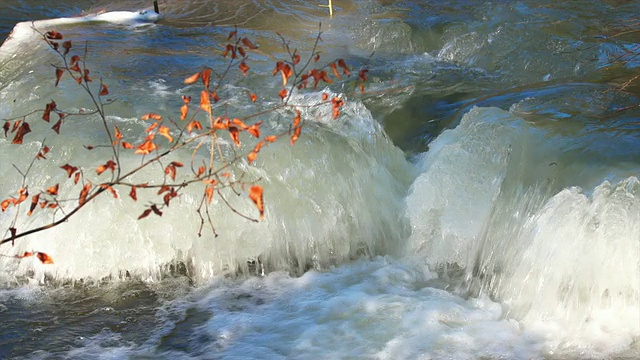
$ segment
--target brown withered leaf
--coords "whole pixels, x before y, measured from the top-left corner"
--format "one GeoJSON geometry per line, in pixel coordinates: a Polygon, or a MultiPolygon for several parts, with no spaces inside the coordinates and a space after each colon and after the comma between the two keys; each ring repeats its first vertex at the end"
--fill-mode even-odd
{"type": "Polygon", "coordinates": [[[40,252],[36,252],[36,257],[44,264],[53,264],[54,262],[52,258],[48,255],[46,253],[40,252]]]}
{"type": "Polygon", "coordinates": [[[12,142],[12,144],[22,144],[23,140],[23,138],[27,133],[31,132],[30,125],[26,122],[22,122],[18,129],[17,130],[16,134],[12,142]]]}

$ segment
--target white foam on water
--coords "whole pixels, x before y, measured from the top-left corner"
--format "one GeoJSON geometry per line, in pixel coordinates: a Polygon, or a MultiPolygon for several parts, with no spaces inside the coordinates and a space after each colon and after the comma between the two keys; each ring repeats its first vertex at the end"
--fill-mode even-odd
{"type": "Polygon", "coordinates": [[[551,350],[565,351],[572,356],[600,357],[615,354],[636,344],[640,335],[640,268],[640,184],[635,176],[613,183],[601,179],[627,173],[629,164],[622,164],[620,169],[599,164],[582,172],[589,179],[574,179],[589,185],[600,175],[600,185],[584,190],[576,186],[558,190],[554,183],[565,184],[574,176],[556,168],[566,166],[552,162],[560,156],[557,152],[563,141],[576,142],[571,138],[550,138],[518,118],[503,110],[475,108],[465,115],[456,129],[446,131],[431,144],[431,150],[425,154],[419,165],[423,171],[415,181],[407,198],[407,212],[412,228],[407,250],[409,254],[421,256],[433,270],[456,265],[466,273],[467,289],[473,296],[488,295],[507,306],[505,316],[520,321],[524,328],[544,334],[551,350]],[[607,169],[605,175],[596,169],[607,169]]]}

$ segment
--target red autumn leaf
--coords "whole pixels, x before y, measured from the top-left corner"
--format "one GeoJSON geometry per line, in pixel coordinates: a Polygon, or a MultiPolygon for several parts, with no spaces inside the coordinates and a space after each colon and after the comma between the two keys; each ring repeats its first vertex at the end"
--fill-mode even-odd
{"type": "Polygon", "coordinates": [[[196,172],[196,177],[200,177],[200,175],[202,175],[205,171],[206,170],[204,166],[200,166],[198,169],[197,174],[196,172]]]}
{"type": "Polygon", "coordinates": [[[211,69],[207,68],[205,68],[201,73],[202,80],[204,85],[206,89],[208,89],[210,85],[210,81],[211,69]]]}
{"type": "Polygon", "coordinates": [[[272,75],[275,76],[281,69],[284,64],[284,62],[282,61],[277,61],[274,70],[272,71],[272,75]]]}
{"type": "Polygon", "coordinates": [[[45,253],[41,252],[37,252],[36,255],[37,258],[44,264],[53,264],[54,262],[52,258],[45,253]]]}
{"type": "Polygon", "coordinates": [[[247,47],[250,49],[254,50],[258,48],[257,46],[252,43],[249,39],[245,37],[245,38],[242,39],[242,43],[247,47]]]}
{"type": "Polygon", "coordinates": [[[233,141],[236,145],[236,146],[240,146],[241,144],[239,138],[239,132],[238,128],[234,126],[230,126],[228,129],[230,136],[233,141]]]}
{"type": "Polygon", "coordinates": [[[158,130],[158,134],[159,134],[164,137],[171,143],[173,142],[173,138],[170,134],[170,128],[166,126],[161,126],[158,130]]]}
{"type": "Polygon", "coordinates": [[[215,191],[214,185],[210,184],[212,185],[208,185],[205,189],[205,196],[207,200],[208,203],[210,204],[212,200],[214,193],[214,189],[215,191]]]}
{"type": "Polygon", "coordinates": [[[107,85],[103,84],[102,83],[100,94],[99,92],[100,96],[105,96],[109,94],[109,91],[107,85]]]}
{"type": "Polygon", "coordinates": [[[37,154],[36,159],[46,159],[46,155],[50,150],[51,149],[47,146],[43,146],[45,147],[37,154]]]}
{"type": "Polygon", "coordinates": [[[191,133],[193,129],[201,130],[202,128],[202,126],[200,122],[196,120],[192,121],[187,125],[187,130],[189,134],[191,133]]]}
{"type": "Polygon", "coordinates": [[[152,210],[150,209],[146,209],[138,218],[138,220],[142,219],[146,217],[150,214],[152,210]]]}
{"type": "Polygon", "coordinates": [[[135,201],[137,201],[137,195],[136,186],[132,186],[130,192],[129,191],[129,196],[135,201]]]}
{"type": "Polygon", "coordinates": [[[258,138],[260,137],[260,125],[262,124],[261,120],[260,122],[254,124],[250,126],[246,129],[246,131],[255,137],[258,138]]]}
{"type": "Polygon", "coordinates": [[[176,167],[171,164],[169,164],[165,169],[165,174],[169,175],[173,181],[174,179],[175,181],[176,173],[176,167]]]}
{"type": "Polygon", "coordinates": [[[216,92],[211,92],[211,99],[215,102],[213,103],[217,103],[220,99],[216,92]]]}
{"type": "Polygon", "coordinates": [[[364,85],[362,82],[360,85],[359,83],[359,88],[361,93],[365,93],[365,90],[364,85]]]}
{"type": "Polygon", "coordinates": [[[225,117],[223,120],[221,117],[219,117],[215,120],[214,124],[214,128],[216,129],[223,130],[228,129],[229,125],[229,119],[225,117]]]}
{"type": "Polygon", "coordinates": [[[275,135],[270,135],[272,136],[268,136],[264,138],[265,141],[273,143],[273,142],[277,141],[277,136],[275,135]]]}
{"type": "Polygon", "coordinates": [[[59,183],[48,188],[47,191],[49,194],[54,196],[58,194],[59,187],[59,183]]]}
{"type": "Polygon", "coordinates": [[[189,109],[187,104],[183,104],[185,105],[182,105],[180,111],[181,109],[181,115],[180,119],[183,120],[185,120],[187,118],[188,114],[188,109],[189,109]]]}
{"type": "Polygon", "coordinates": [[[34,254],[31,252],[24,252],[24,253],[20,255],[21,254],[14,255],[14,257],[20,259],[33,256],[34,254]]]}
{"type": "Polygon", "coordinates": [[[5,121],[4,125],[3,123],[3,128],[5,137],[7,137],[8,133],[8,132],[10,129],[10,123],[9,121],[5,121]]]}
{"type": "Polygon", "coordinates": [[[121,144],[123,148],[128,149],[133,149],[136,147],[132,144],[128,142],[124,141],[121,144]]]}
{"type": "Polygon", "coordinates": [[[330,68],[332,69],[334,76],[336,76],[336,78],[341,79],[341,76],[337,69],[337,66],[335,62],[330,64],[330,68]]]}
{"type": "Polygon", "coordinates": [[[329,95],[326,93],[322,93],[322,101],[326,101],[327,100],[329,95]]]}
{"type": "Polygon", "coordinates": [[[162,116],[158,114],[154,113],[148,113],[142,116],[141,115],[141,120],[148,120],[150,119],[158,121],[162,119],[162,116]]]}
{"type": "Polygon", "coordinates": [[[114,198],[118,199],[119,197],[119,196],[115,189],[111,186],[107,184],[101,184],[100,187],[104,189],[109,191],[113,196],[114,198]]]}
{"type": "Polygon", "coordinates": [[[69,40],[62,42],[62,47],[64,48],[64,52],[63,55],[67,55],[72,47],[72,42],[69,40]]]}
{"type": "Polygon", "coordinates": [[[70,60],[70,65],[74,66],[75,65],[77,64],[80,59],[81,58],[77,55],[73,55],[70,60]]]}
{"type": "Polygon", "coordinates": [[[75,172],[74,179],[74,184],[77,184],[79,182],[81,174],[81,172],[77,172],[76,174],[75,172]]]}
{"type": "Polygon", "coordinates": [[[320,54],[318,53],[317,53],[314,58],[314,62],[318,62],[320,58],[320,54]]]}
{"type": "Polygon", "coordinates": [[[250,165],[253,161],[257,158],[258,154],[257,152],[253,151],[252,151],[248,154],[247,159],[250,165]]]}
{"type": "Polygon", "coordinates": [[[226,40],[229,40],[235,36],[236,36],[237,32],[238,31],[231,31],[228,36],[228,39],[226,40]]]}
{"type": "Polygon", "coordinates": [[[294,130],[292,135],[291,136],[291,145],[294,145],[297,140],[299,139],[301,132],[301,127],[296,127],[294,130]]]}
{"type": "Polygon", "coordinates": [[[248,127],[242,120],[238,118],[235,118],[231,120],[231,123],[236,126],[243,130],[247,129],[248,127]]]}
{"type": "Polygon", "coordinates": [[[136,151],[134,152],[137,154],[142,154],[147,155],[149,154],[157,148],[155,144],[148,140],[143,143],[144,144],[139,145],[136,151]]]}
{"type": "Polygon", "coordinates": [[[367,75],[366,75],[369,70],[367,69],[361,69],[359,73],[359,78],[363,81],[361,82],[366,82],[367,80],[367,75]]]}
{"type": "Polygon", "coordinates": [[[230,51],[231,53],[231,58],[233,59],[237,58],[236,57],[235,47],[233,45],[229,44],[227,44],[223,53],[223,57],[226,58],[230,51]]]}
{"type": "Polygon", "coordinates": [[[286,99],[288,93],[286,89],[281,89],[283,90],[280,90],[278,94],[281,99],[284,100],[285,100],[285,97],[286,99]]]}
{"type": "Polygon", "coordinates": [[[60,33],[56,31],[49,31],[45,33],[45,37],[48,39],[53,40],[59,40],[63,39],[63,35],[60,33]]]}
{"type": "Polygon", "coordinates": [[[152,138],[148,138],[147,140],[151,140],[156,135],[152,134],[151,133],[151,132],[159,126],[159,122],[156,122],[154,123],[145,129],[145,132],[149,133],[150,137],[151,135],[153,136],[152,138]]]}
{"type": "Polygon", "coordinates": [[[3,213],[8,207],[10,207],[8,206],[15,203],[15,198],[4,199],[0,204],[0,207],[3,213]]]}
{"type": "Polygon", "coordinates": [[[88,69],[84,69],[84,75],[83,77],[85,82],[87,83],[92,81],[90,77],[89,76],[90,70],[88,69]]]}
{"type": "Polygon", "coordinates": [[[123,136],[118,127],[117,126],[113,127],[115,128],[115,137],[118,141],[119,140],[123,138],[123,136]]]}
{"type": "Polygon", "coordinates": [[[296,109],[296,116],[294,118],[293,122],[293,126],[294,128],[299,126],[300,124],[301,119],[301,115],[300,111],[296,109]]]}
{"type": "Polygon", "coordinates": [[[184,95],[183,94],[182,99],[184,103],[185,104],[189,104],[191,100],[191,96],[186,96],[184,95]]]}
{"type": "Polygon", "coordinates": [[[251,100],[251,101],[255,103],[257,101],[257,97],[256,94],[252,93],[250,94],[249,95],[249,96],[251,100]]]}
{"type": "Polygon", "coordinates": [[[97,175],[99,175],[103,173],[103,172],[107,170],[111,170],[112,174],[114,172],[116,165],[115,161],[109,160],[104,164],[99,166],[96,170],[97,175]]]}
{"type": "Polygon", "coordinates": [[[262,187],[258,185],[253,185],[249,190],[249,197],[254,203],[258,209],[260,214],[260,218],[264,220],[264,210],[263,193],[263,189],[262,187]]]}
{"type": "Polygon", "coordinates": [[[296,53],[296,54],[293,55],[293,65],[297,65],[299,63],[301,59],[300,55],[296,53]]]}
{"type": "Polygon", "coordinates": [[[62,117],[52,126],[52,130],[53,130],[58,134],[60,133],[60,129],[62,124],[62,117]]]}
{"type": "Polygon", "coordinates": [[[150,208],[156,215],[161,216],[162,216],[163,213],[159,210],[155,204],[150,207],[150,208]]]}
{"type": "Polygon", "coordinates": [[[32,197],[32,199],[29,211],[28,210],[28,215],[30,216],[36,208],[38,204],[39,200],[40,194],[37,194],[32,197]]]}
{"type": "Polygon", "coordinates": [[[246,58],[246,54],[243,48],[243,47],[238,46],[240,47],[237,48],[238,53],[242,56],[240,57],[246,58]]]}
{"type": "Polygon", "coordinates": [[[15,205],[22,203],[28,196],[28,190],[25,188],[21,188],[19,191],[19,197],[16,201],[15,205]]]}
{"type": "Polygon", "coordinates": [[[286,86],[288,82],[288,79],[293,75],[293,71],[291,67],[287,64],[283,64],[280,70],[282,77],[283,86],[286,86]]]}
{"type": "Polygon", "coordinates": [[[200,103],[200,108],[208,113],[212,112],[211,111],[211,105],[209,97],[209,93],[205,90],[203,90],[202,92],[201,90],[200,103]]]}
{"type": "Polygon", "coordinates": [[[22,144],[24,136],[31,131],[29,124],[25,122],[23,122],[17,130],[16,134],[12,142],[12,144],[22,144]]]}
{"type": "Polygon", "coordinates": [[[242,72],[244,76],[246,76],[249,69],[249,67],[244,61],[240,63],[239,68],[242,72]]]}
{"type": "Polygon", "coordinates": [[[47,104],[43,113],[42,119],[49,123],[50,119],[50,115],[51,111],[55,110],[57,106],[57,105],[54,100],[53,102],[47,104]]]}
{"type": "Polygon", "coordinates": [[[184,84],[189,85],[194,83],[200,78],[201,74],[201,72],[199,72],[192,75],[184,80],[184,84]]]}
{"type": "Polygon", "coordinates": [[[343,74],[350,76],[351,73],[350,72],[346,64],[344,59],[339,59],[338,62],[338,66],[340,66],[343,70],[343,74]]]}

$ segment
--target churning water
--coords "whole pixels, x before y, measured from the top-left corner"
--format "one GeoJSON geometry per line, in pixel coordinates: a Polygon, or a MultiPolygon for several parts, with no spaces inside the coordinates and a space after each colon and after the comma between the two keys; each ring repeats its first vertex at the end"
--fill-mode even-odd
{"type": "MultiPolygon", "coordinates": [[[[53,88],[53,55],[31,29],[31,19],[39,30],[57,29],[78,44],[87,41],[92,75],[103,78],[118,101],[108,108],[109,118],[129,137],[145,137],[140,115],[150,112],[177,114],[182,95],[191,91],[181,80],[205,66],[221,67],[219,49],[234,26],[261,47],[251,55],[251,77],[236,76],[223,90],[229,101],[213,110],[247,114],[278,102],[279,80],[270,76],[275,56],[284,55],[279,33],[303,53],[310,50],[322,21],[322,58],[344,58],[355,68],[366,65],[370,71],[367,94],[352,94],[353,80],[326,90],[348,99],[339,120],[330,120],[330,107],[306,108],[303,135],[294,147],[284,142],[265,148],[254,165],[241,164],[243,170],[259,178],[265,190],[266,220],[252,224],[218,203],[212,214],[218,235],[197,236],[200,223],[194,212],[200,191],[187,192],[160,218],[137,219],[143,205],[105,197],[91,203],[67,223],[0,248],[7,256],[33,249],[52,255],[54,266],[0,256],[0,358],[201,358],[532,359],[637,358],[640,354],[640,89],[637,81],[621,91],[616,90],[640,72],[640,3],[627,1],[396,1],[336,0],[333,19],[314,1],[160,1],[161,20],[148,9],[150,1],[69,1],[47,5],[28,0],[0,4],[0,34],[7,39],[0,50],[0,119],[13,118],[41,108],[53,98],[62,109],[88,108],[88,98],[67,80],[53,88]],[[245,105],[248,88],[260,95],[257,105],[245,105]]],[[[50,160],[37,162],[28,186],[37,189],[67,179],[60,166],[69,162],[92,169],[105,155],[98,149],[88,153],[83,146],[100,142],[104,135],[99,118],[88,117],[66,120],[61,135],[33,131],[22,146],[11,145],[11,138],[0,138],[0,200],[12,196],[23,180],[13,167],[23,156],[33,156],[43,140],[52,148],[50,160]]],[[[262,117],[266,131],[278,131],[293,114],[278,110],[262,117]]],[[[321,90],[296,93],[291,100],[298,105],[312,104],[321,90]]],[[[7,229],[14,216],[11,208],[0,214],[0,228],[7,229]]],[[[232,204],[242,212],[256,211],[243,196],[232,204]]],[[[123,163],[134,165],[140,158],[123,156],[123,163]]],[[[177,154],[187,164],[191,153],[177,154]]],[[[35,216],[25,226],[46,220],[35,216]]]]}

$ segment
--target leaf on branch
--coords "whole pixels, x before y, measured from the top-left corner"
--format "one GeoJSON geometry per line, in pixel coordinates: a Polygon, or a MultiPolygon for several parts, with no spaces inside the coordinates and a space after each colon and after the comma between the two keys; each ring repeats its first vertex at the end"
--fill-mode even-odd
{"type": "Polygon", "coordinates": [[[295,128],[299,126],[301,121],[301,115],[300,111],[296,109],[296,116],[294,117],[292,126],[295,128]]]}
{"type": "Polygon", "coordinates": [[[234,126],[230,126],[228,129],[230,136],[234,143],[239,147],[241,144],[239,138],[239,132],[238,128],[234,126]]]}
{"type": "Polygon", "coordinates": [[[159,210],[155,204],[150,207],[150,208],[156,215],[161,216],[164,214],[159,210]]]}
{"type": "Polygon", "coordinates": [[[20,126],[18,128],[15,136],[12,142],[12,144],[22,144],[24,136],[31,131],[29,124],[25,122],[22,122],[20,126]]]}
{"type": "Polygon", "coordinates": [[[136,186],[132,186],[130,192],[129,191],[129,196],[135,201],[137,201],[137,193],[136,186]]]}
{"type": "Polygon", "coordinates": [[[328,94],[323,92],[322,95],[322,101],[326,101],[327,100],[329,96],[328,94]]]}
{"type": "Polygon", "coordinates": [[[146,217],[150,214],[152,210],[150,209],[146,209],[138,218],[138,220],[140,220],[146,217]]]}
{"type": "Polygon", "coordinates": [[[201,76],[201,72],[198,72],[185,79],[184,82],[185,85],[189,85],[195,83],[201,76]]]}
{"type": "Polygon", "coordinates": [[[231,120],[231,122],[232,124],[237,126],[239,128],[243,130],[247,129],[248,127],[242,120],[238,118],[235,118],[231,120]]]}
{"type": "Polygon", "coordinates": [[[202,92],[201,90],[200,103],[200,108],[208,113],[212,112],[211,111],[211,105],[209,97],[209,93],[205,90],[203,90],[202,92]]]}
{"type": "Polygon", "coordinates": [[[318,62],[320,59],[320,55],[321,54],[317,53],[314,58],[314,60],[313,58],[314,62],[318,62]]]}
{"type": "Polygon", "coordinates": [[[257,101],[257,97],[256,94],[252,93],[250,94],[249,95],[249,96],[252,102],[255,103],[257,101]]]}
{"type": "Polygon", "coordinates": [[[210,85],[210,81],[211,69],[207,68],[205,68],[201,73],[202,80],[205,87],[205,89],[209,89],[210,85]]]}
{"type": "Polygon", "coordinates": [[[107,190],[112,194],[114,198],[118,199],[119,197],[119,196],[115,189],[111,186],[107,184],[101,184],[100,187],[107,190]]]}
{"type": "Polygon", "coordinates": [[[226,57],[231,51],[231,58],[234,59],[237,57],[235,47],[231,44],[227,44],[223,53],[223,57],[226,58],[226,57]]]}
{"type": "Polygon", "coordinates": [[[207,200],[208,204],[211,204],[213,198],[214,192],[215,189],[213,184],[209,184],[211,185],[206,186],[205,191],[205,196],[207,200]]]}
{"type": "MultiPolygon", "coordinates": [[[[68,175],[68,178],[72,178],[71,177],[78,169],[77,167],[69,165],[70,164],[66,164],[60,167],[60,168],[66,171],[68,175]]],[[[78,174],[75,175],[79,175],[79,172],[78,174]]],[[[77,184],[77,181],[76,182],[77,184]]]]}
{"type": "Polygon", "coordinates": [[[262,186],[257,185],[253,185],[249,190],[249,197],[254,203],[258,209],[260,214],[260,219],[264,219],[264,209],[263,194],[263,190],[262,186]]]}
{"type": "Polygon", "coordinates": [[[255,137],[258,138],[260,137],[260,127],[262,123],[262,121],[260,121],[250,126],[246,129],[246,131],[255,137]]]}
{"type": "Polygon", "coordinates": [[[123,137],[123,136],[118,127],[117,126],[113,127],[115,128],[115,137],[117,140],[121,140],[123,137]]]}
{"type": "Polygon", "coordinates": [[[63,55],[67,55],[72,47],[72,42],[69,40],[62,42],[62,47],[64,48],[64,52],[63,55]]]}
{"type": "Polygon", "coordinates": [[[83,78],[86,83],[90,82],[92,81],[90,77],[89,76],[90,70],[88,69],[84,69],[84,74],[83,78]]]}
{"type": "Polygon", "coordinates": [[[250,49],[254,50],[258,48],[259,47],[255,45],[246,37],[242,39],[242,43],[247,47],[250,49]]]}
{"type": "Polygon", "coordinates": [[[50,150],[51,149],[47,146],[44,146],[41,151],[37,154],[36,159],[42,159],[46,160],[46,155],[50,150]]]}
{"type": "Polygon", "coordinates": [[[350,76],[351,73],[350,72],[347,65],[346,64],[344,59],[339,59],[338,62],[338,66],[340,66],[343,70],[343,74],[347,76],[350,76]]]}
{"type": "Polygon", "coordinates": [[[299,138],[301,134],[301,126],[299,126],[295,128],[291,136],[291,145],[294,145],[295,143],[299,138]]]}
{"type": "MultiPolygon", "coordinates": [[[[70,60],[70,65],[73,66],[77,64],[80,59],[81,58],[77,55],[73,55],[70,60]]],[[[81,71],[77,70],[75,70],[79,72],[81,71]]],[[[79,70],[79,67],[78,68],[79,70]]]]}
{"type": "Polygon", "coordinates": [[[278,94],[280,98],[284,101],[287,96],[288,93],[286,89],[281,89],[283,90],[280,90],[278,94]]]}
{"type": "Polygon", "coordinates": [[[124,141],[121,144],[123,148],[128,149],[133,149],[136,147],[132,144],[128,142],[124,141]]]}
{"type": "Polygon", "coordinates": [[[295,53],[293,56],[293,65],[297,65],[300,61],[301,60],[301,56],[299,54],[295,53]]]}
{"type": "Polygon", "coordinates": [[[189,109],[187,104],[185,104],[180,107],[181,115],[180,119],[183,121],[187,118],[189,109]]]}
{"type": "Polygon", "coordinates": [[[246,58],[246,53],[243,48],[243,47],[238,46],[237,49],[238,52],[242,58],[246,58]]]}
{"type": "Polygon", "coordinates": [[[8,133],[10,129],[10,123],[9,121],[5,121],[4,125],[3,123],[3,128],[5,137],[7,137],[8,133]]]}
{"type": "Polygon", "coordinates": [[[154,113],[150,113],[143,115],[141,118],[141,120],[149,120],[151,119],[157,121],[162,120],[162,116],[158,114],[154,113]]]}
{"type": "Polygon", "coordinates": [[[147,155],[149,154],[157,148],[155,144],[148,140],[143,143],[144,144],[139,145],[136,151],[134,152],[137,154],[142,154],[147,155]]]}
{"type": "Polygon", "coordinates": [[[53,264],[54,262],[52,258],[45,253],[41,252],[37,252],[36,255],[37,258],[44,264],[53,264]]]}
{"type": "Polygon", "coordinates": [[[57,105],[55,101],[51,101],[53,102],[46,104],[46,106],[43,113],[42,118],[44,121],[49,122],[50,120],[50,113],[56,109],[57,105]]]}
{"type": "Polygon", "coordinates": [[[335,62],[330,64],[330,68],[331,68],[333,73],[336,78],[341,79],[341,76],[337,69],[337,66],[335,62]]]}
{"type": "Polygon", "coordinates": [[[97,175],[100,175],[107,170],[111,170],[112,174],[114,172],[116,165],[115,161],[109,160],[104,164],[99,166],[96,170],[97,175]]]}
{"type": "Polygon", "coordinates": [[[277,136],[275,135],[270,135],[272,136],[268,136],[263,139],[266,141],[272,143],[276,141],[277,141],[277,136]]]}
{"type": "Polygon", "coordinates": [[[240,63],[239,68],[242,72],[244,76],[246,76],[249,69],[249,67],[244,61],[240,63]]]}
{"type": "Polygon", "coordinates": [[[213,99],[214,103],[217,103],[220,99],[220,98],[217,94],[216,92],[211,92],[211,98],[213,99]]]}
{"type": "Polygon", "coordinates": [[[359,77],[363,83],[367,81],[367,75],[366,75],[369,70],[367,69],[361,69],[359,73],[359,77]]]}
{"type": "Polygon", "coordinates": [[[79,200],[79,205],[81,206],[85,204],[87,197],[91,189],[91,185],[90,183],[86,183],[80,193],[79,200]]]}
{"type": "Polygon", "coordinates": [[[158,134],[159,134],[164,137],[171,143],[172,143],[174,139],[173,138],[170,134],[170,128],[166,126],[160,126],[160,128],[158,130],[158,134]]]}
{"type": "Polygon", "coordinates": [[[231,31],[228,36],[228,39],[226,40],[229,40],[235,36],[236,36],[237,32],[238,31],[231,31]]]}
{"type": "Polygon", "coordinates": [[[74,179],[74,184],[77,184],[79,181],[81,176],[81,172],[77,172],[76,174],[75,172],[74,179]]]}
{"type": "Polygon", "coordinates": [[[261,140],[248,155],[248,157],[247,158],[249,163],[252,163],[256,159],[259,152],[264,143],[261,140]]]}
{"type": "Polygon", "coordinates": [[[53,31],[49,31],[45,33],[45,37],[48,39],[53,40],[59,40],[63,39],[63,35],[60,33],[54,30],[53,31]]]}
{"type": "MultiPolygon", "coordinates": [[[[146,131],[144,132],[150,133],[156,128],[159,126],[159,122],[155,122],[144,130],[146,131]]],[[[154,134],[150,134],[148,135],[152,135],[154,134]]],[[[146,140],[150,140],[152,139],[148,139],[146,140]]]]}
{"type": "Polygon", "coordinates": [[[225,117],[223,120],[221,117],[219,117],[215,120],[214,124],[214,128],[216,129],[223,130],[228,129],[229,125],[229,119],[225,117]]]}
{"type": "Polygon", "coordinates": [[[54,130],[58,135],[60,132],[60,130],[62,123],[63,118],[61,116],[60,119],[52,126],[52,130],[54,130]]]}
{"type": "Polygon", "coordinates": [[[14,198],[10,198],[6,199],[1,202],[0,203],[0,207],[3,213],[6,210],[9,206],[13,204],[15,205],[16,199],[14,198]]]}
{"type": "Polygon", "coordinates": [[[27,214],[28,214],[28,216],[32,215],[33,212],[36,208],[38,204],[40,195],[39,193],[32,197],[32,202],[31,200],[30,208],[27,214]]]}
{"type": "Polygon", "coordinates": [[[187,125],[187,130],[190,135],[193,129],[200,130],[203,128],[200,122],[196,120],[192,121],[187,125]]]}
{"type": "Polygon", "coordinates": [[[47,189],[47,193],[48,193],[53,196],[54,196],[58,195],[59,185],[60,184],[57,184],[52,186],[47,189]]]}
{"type": "Polygon", "coordinates": [[[100,94],[99,92],[100,96],[105,96],[109,94],[109,91],[107,85],[103,84],[102,83],[100,94]]]}

